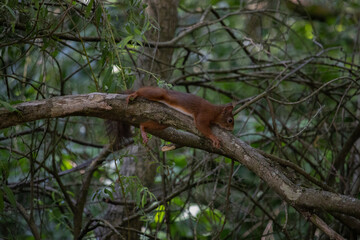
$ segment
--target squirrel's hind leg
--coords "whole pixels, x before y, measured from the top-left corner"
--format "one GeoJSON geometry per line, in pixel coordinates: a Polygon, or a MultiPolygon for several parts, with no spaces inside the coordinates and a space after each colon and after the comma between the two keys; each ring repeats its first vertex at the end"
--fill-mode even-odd
{"type": "Polygon", "coordinates": [[[146,132],[148,130],[153,131],[157,131],[162,130],[168,127],[169,126],[158,123],[154,121],[147,121],[140,124],[140,130],[144,145],[145,144],[149,141],[148,140],[146,132]]]}

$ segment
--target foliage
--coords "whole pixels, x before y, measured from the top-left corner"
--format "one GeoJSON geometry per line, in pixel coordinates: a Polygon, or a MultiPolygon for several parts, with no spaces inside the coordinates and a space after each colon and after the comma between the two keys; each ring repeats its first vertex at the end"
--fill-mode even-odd
{"type": "MultiPolygon", "coordinates": [[[[237,102],[242,111],[237,115],[234,134],[255,148],[290,161],[305,170],[307,175],[325,184],[338,193],[360,198],[360,173],[359,150],[358,135],[353,135],[359,127],[359,98],[360,40],[359,23],[360,5],[354,0],[327,2],[320,7],[312,1],[209,1],[181,0],[178,8],[179,22],[176,36],[182,36],[178,40],[159,47],[175,49],[169,68],[172,73],[169,79],[158,79],[159,85],[197,94],[215,103],[237,102]],[[302,7],[295,2],[305,2],[302,7]]],[[[126,217],[139,216],[144,223],[142,233],[162,239],[255,239],[271,235],[275,239],[321,239],[323,233],[275,193],[259,177],[238,163],[231,168],[232,160],[195,149],[183,148],[168,153],[161,159],[152,159],[158,167],[154,188],[146,187],[136,177],[120,175],[121,164],[128,156],[127,152],[115,152],[105,157],[104,164],[93,170],[91,184],[88,189],[82,189],[89,166],[101,153],[108,143],[103,120],[86,117],[72,117],[63,119],[46,119],[0,130],[0,239],[36,239],[36,227],[42,239],[70,239],[74,233],[74,218],[81,191],[88,191],[82,216],[81,238],[95,238],[97,228],[106,226],[103,216],[109,205],[134,205],[136,211],[127,213],[126,217]]],[[[13,112],[16,103],[96,91],[113,93],[129,89],[140,74],[150,78],[156,74],[143,68],[137,61],[149,44],[146,35],[147,31],[161,31],[145,13],[146,5],[139,0],[123,1],[90,1],[87,5],[79,1],[41,1],[37,0],[9,1],[0,2],[0,106],[13,112]]],[[[347,238],[356,239],[357,232],[334,214],[320,210],[320,215],[327,224],[347,238]]],[[[323,189],[295,170],[284,167],[284,173],[298,185],[319,189],[323,189]]]]}

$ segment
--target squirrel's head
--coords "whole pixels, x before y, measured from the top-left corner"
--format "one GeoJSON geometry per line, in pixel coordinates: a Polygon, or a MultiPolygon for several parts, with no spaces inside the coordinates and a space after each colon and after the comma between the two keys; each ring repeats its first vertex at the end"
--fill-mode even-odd
{"type": "Polygon", "coordinates": [[[234,105],[231,103],[228,104],[222,107],[221,113],[218,117],[217,121],[217,125],[218,125],[222,128],[226,129],[227,130],[233,130],[234,126],[234,119],[232,111],[233,111],[234,105]]]}

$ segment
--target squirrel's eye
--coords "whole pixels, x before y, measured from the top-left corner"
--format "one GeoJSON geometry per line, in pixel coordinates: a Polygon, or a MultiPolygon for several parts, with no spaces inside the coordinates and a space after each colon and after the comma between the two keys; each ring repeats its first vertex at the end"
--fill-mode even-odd
{"type": "Polygon", "coordinates": [[[228,119],[228,123],[232,123],[234,121],[231,119],[232,118],[228,119]]]}

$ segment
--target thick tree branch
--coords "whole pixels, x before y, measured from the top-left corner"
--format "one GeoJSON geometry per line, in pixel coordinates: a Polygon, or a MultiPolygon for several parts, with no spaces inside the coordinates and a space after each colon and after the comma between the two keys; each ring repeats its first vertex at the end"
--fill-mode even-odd
{"type": "Polygon", "coordinates": [[[320,190],[306,188],[299,186],[294,183],[283,174],[281,169],[273,162],[245,143],[236,138],[230,133],[214,127],[213,131],[222,140],[221,149],[214,149],[210,141],[202,137],[198,137],[199,133],[195,127],[191,118],[171,109],[160,103],[148,101],[143,99],[136,99],[127,106],[125,99],[127,95],[113,94],[92,93],[90,94],[67,96],[19,104],[14,106],[19,112],[15,111],[11,112],[5,108],[0,109],[0,129],[31,121],[48,118],[54,118],[72,116],[89,116],[117,120],[121,120],[136,125],[146,119],[155,120],[163,124],[176,127],[188,131],[186,132],[178,131],[172,128],[169,128],[159,132],[154,132],[154,134],[164,139],[178,144],[201,149],[226,156],[244,165],[263,180],[283,199],[293,206],[298,207],[323,210],[329,212],[340,213],[352,216],[360,219],[360,200],[347,196],[320,190]]]}

